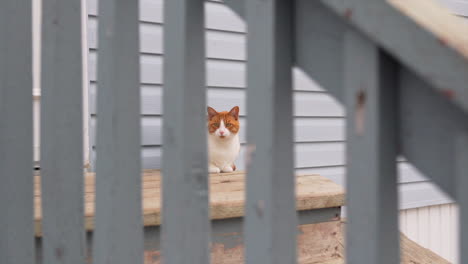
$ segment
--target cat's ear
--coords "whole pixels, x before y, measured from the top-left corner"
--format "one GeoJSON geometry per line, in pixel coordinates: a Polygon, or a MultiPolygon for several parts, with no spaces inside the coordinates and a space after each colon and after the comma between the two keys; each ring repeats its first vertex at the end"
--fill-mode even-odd
{"type": "Polygon", "coordinates": [[[210,120],[216,115],[219,113],[214,109],[213,108],[208,106],[207,108],[208,118],[210,120]]]}
{"type": "Polygon", "coordinates": [[[239,108],[240,107],[236,106],[232,108],[229,113],[231,115],[237,120],[238,120],[239,116],[239,108]]]}

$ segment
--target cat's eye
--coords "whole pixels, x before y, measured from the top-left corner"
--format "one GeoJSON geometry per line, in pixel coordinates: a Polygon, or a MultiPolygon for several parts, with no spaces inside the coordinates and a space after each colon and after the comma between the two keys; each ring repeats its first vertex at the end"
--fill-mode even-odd
{"type": "Polygon", "coordinates": [[[219,123],[214,123],[212,124],[216,127],[219,127],[219,123]]]}
{"type": "Polygon", "coordinates": [[[227,123],[226,126],[227,127],[231,127],[233,125],[231,123],[227,123]]]}

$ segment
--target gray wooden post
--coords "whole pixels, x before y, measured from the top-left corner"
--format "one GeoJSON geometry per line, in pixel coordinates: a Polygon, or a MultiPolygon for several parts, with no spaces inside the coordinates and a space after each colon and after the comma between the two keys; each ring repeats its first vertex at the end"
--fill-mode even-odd
{"type": "Polygon", "coordinates": [[[140,98],[139,75],[139,38],[138,1],[118,0],[100,0],[99,8],[98,85],[97,95],[98,109],[97,113],[96,168],[96,212],[95,241],[93,251],[94,263],[133,264],[143,263],[143,228],[141,204],[141,167],[140,138],[140,98]]]}
{"type": "Polygon", "coordinates": [[[83,221],[83,161],[82,110],[82,77],[81,18],[81,0],[63,2],[52,0],[44,0],[42,16],[42,50],[41,54],[42,62],[41,87],[41,170],[43,250],[44,263],[83,263],[85,259],[85,237],[83,221]]]}
{"type": "Polygon", "coordinates": [[[162,257],[166,263],[177,264],[189,263],[196,264],[205,264],[210,262],[209,245],[210,238],[209,217],[209,193],[208,189],[206,140],[207,134],[206,128],[205,81],[204,0],[172,0],[165,2],[165,31],[164,44],[165,48],[164,73],[163,159],[162,167],[163,185],[162,238],[162,257]]]}
{"type": "Polygon", "coordinates": [[[33,167],[32,102],[32,40],[31,1],[3,0],[0,4],[0,180],[0,264],[14,264],[18,263],[31,264],[34,259],[33,201],[33,182],[32,171],[33,167]]]}
{"type": "Polygon", "coordinates": [[[295,208],[295,190],[292,113],[292,81],[291,74],[293,61],[292,48],[293,44],[292,5],[291,1],[274,0],[270,1],[258,0],[248,0],[246,6],[246,19],[248,27],[248,42],[247,46],[248,56],[247,73],[248,87],[247,93],[248,123],[247,137],[249,154],[247,168],[248,173],[246,182],[247,194],[245,227],[246,263],[250,264],[275,263],[281,264],[296,263],[296,230],[297,218],[295,208]]]}
{"type": "Polygon", "coordinates": [[[358,264],[369,264],[373,263],[394,264],[399,263],[399,244],[396,159],[397,149],[397,88],[397,66],[390,56],[381,50],[367,38],[355,31],[349,30],[345,38],[345,70],[344,74],[346,90],[345,98],[347,109],[347,202],[348,207],[347,240],[347,263],[358,264]]]}
{"type": "Polygon", "coordinates": [[[455,162],[456,166],[455,171],[457,186],[457,199],[459,207],[459,231],[460,229],[458,240],[459,238],[459,254],[458,263],[466,263],[468,260],[468,229],[466,225],[468,222],[468,135],[465,133],[460,133],[456,139],[455,162]]]}

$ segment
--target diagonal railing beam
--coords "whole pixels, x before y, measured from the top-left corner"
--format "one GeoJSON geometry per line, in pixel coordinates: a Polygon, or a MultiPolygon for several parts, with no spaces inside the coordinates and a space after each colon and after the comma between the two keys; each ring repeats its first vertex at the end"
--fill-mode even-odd
{"type": "Polygon", "coordinates": [[[425,80],[430,81],[434,88],[438,89],[442,92],[451,92],[454,96],[450,99],[468,113],[468,90],[465,86],[468,82],[468,59],[446,44],[445,40],[425,29],[414,20],[390,5],[387,1],[363,0],[322,0],[322,4],[329,7],[350,24],[358,28],[410,69],[419,75],[425,80]]]}

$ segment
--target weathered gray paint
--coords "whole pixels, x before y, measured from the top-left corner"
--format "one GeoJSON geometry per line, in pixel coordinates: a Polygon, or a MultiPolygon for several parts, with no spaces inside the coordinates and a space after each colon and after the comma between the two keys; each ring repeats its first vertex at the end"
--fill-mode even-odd
{"type": "Polygon", "coordinates": [[[14,264],[19,263],[32,264],[34,260],[33,219],[33,183],[32,172],[33,166],[32,133],[32,40],[31,1],[5,0],[0,2],[0,137],[0,213],[0,263],[5,264],[14,264]]]}
{"type": "Polygon", "coordinates": [[[209,201],[206,136],[205,79],[204,0],[175,0],[165,2],[165,43],[164,77],[165,81],[164,102],[163,133],[164,141],[162,163],[163,186],[162,223],[162,256],[165,262],[173,264],[181,264],[186,263],[201,264],[210,263],[209,232],[209,201]]]}
{"type": "Polygon", "coordinates": [[[396,62],[381,50],[371,41],[356,31],[350,30],[345,34],[344,81],[346,85],[346,101],[348,117],[347,122],[347,175],[347,229],[346,242],[347,263],[379,263],[390,264],[399,262],[398,207],[396,166],[397,144],[397,69],[396,62]]]}
{"type": "Polygon", "coordinates": [[[296,263],[296,242],[295,229],[297,221],[295,207],[295,191],[292,108],[293,23],[293,2],[277,0],[276,1],[248,0],[246,4],[246,19],[248,27],[247,40],[247,53],[249,58],[247,65],[247,108],[249,108],[247,138],[247,154],[246,207],[245,231],[246,259],[246,264],[257,264],[268,263],[289,264],[296,263]]]}
{"type": "Polygon", "coordinates": [[[43,253],[44,263],[83,263],[85,259],[85,248],[83,216],[83,183],[82,88],[82,70],[81,23],[81,1],[61,2],[53,0],[45,0],[41,3],[43,8],[42,23],[42,50],[41,55],[42,61],[41,88],[41,174],[42,212],[43,218],[42,227],[44,239],[43,253]]]}
{"type": "MultiPolygon", "coordinates": [[[[211,221],[211,233],[210,235],[212,243],[224,245],[225,248],[232,248],[238,246],[243,246],[243,217],[231,218],[211,221]]],[[[328,208],[300,211],[298,213],[298,225],[306,225],[331,221],[335,221],[340,218],[341,207],[331,207],[333,208],[328,208]]],[[[161,230],[161,226],[149,226],[144,228],[144,250],[149,253],[155,253],[151,256],[147,255],[146,257],[154,261],[160,260],[159,250],[161,250],[161,241],[160,236],[161,230]]],[[[86,255],[88,259],[93,259],[93,241],[94,239],[93,232],[87,232],[86,237],[86,255]]],[[[36,257],[36,263],[39,264],[45,263],[42,258],[42,247],[43,243],[41,238],[36,238],[35,242],[37,254],[36,257]]],[[[300,232],[296,231],[296,235],[300,232]]]]}
{"type": "Polygon", "coordinates": [[[100,14],[99,35],[99,54],[98,77],[99,86],[98,91],[97,150],[96,183],[96,215],[95,238],[96,242],[93,249],[95,253],[94,263],[143,263],[143,229],[141,201],[140,117],[139,63],[138,8],[138,1],[118,0],[100,0],[99,5],[100,14]]]}
{"type": "Polygon", "coordinates": [[[445,40],[441,40],[438,36],[427,30],[412,19],[384,1],[352,0],[322,0],[321,2],[332,9],[349,23],[356,26],[374,40],[382,47],[395,56],[402,63],[421,76],[425,80],[430,81],[432,86],[442,92],[447,91],[453,91],[455,95],[452,99],[453,102],[468,111],[468,91],[466,88],[468,81],[468,60],[452,48],[445,44],[445,40]],[[430,63],[427,59],[427,56],[431,58],[430,63]]]}

